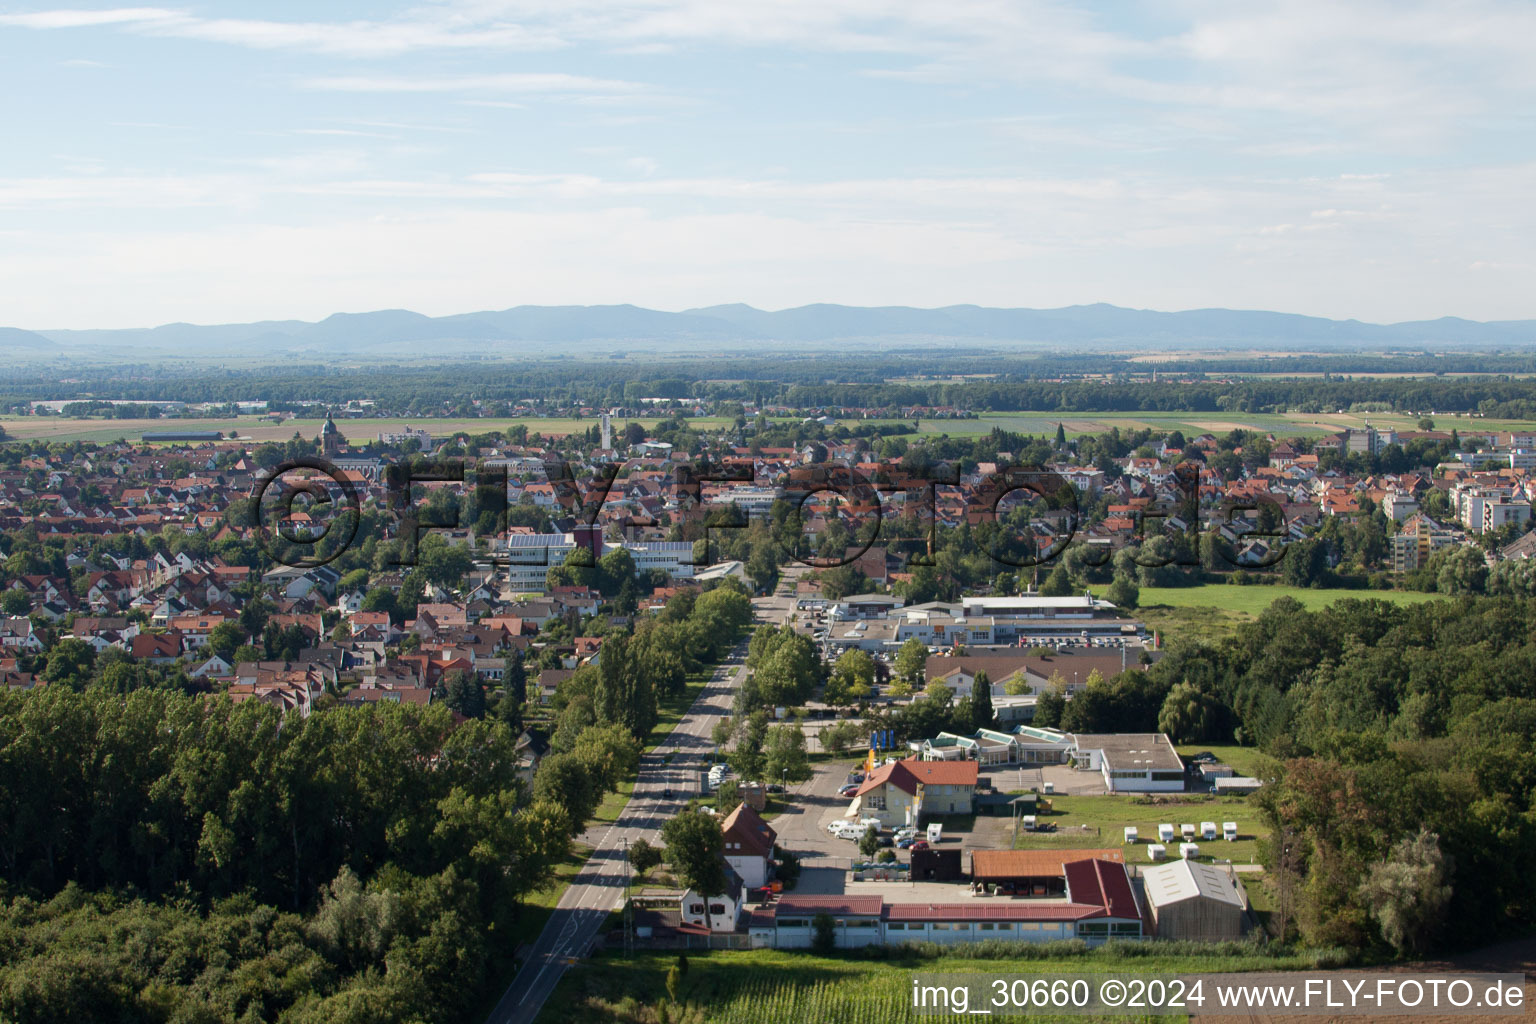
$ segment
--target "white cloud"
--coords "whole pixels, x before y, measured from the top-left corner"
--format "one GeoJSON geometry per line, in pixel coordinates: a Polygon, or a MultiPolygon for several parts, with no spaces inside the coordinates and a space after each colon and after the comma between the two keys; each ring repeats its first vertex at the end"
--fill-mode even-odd
{"type": "Polygon", "coordinates": [[[414,93],[480,92],[527,93],[636,93],[645,91],[647,87],[640,83],[560,73],[502,73],[497,74],[420,77],[396,75],[370,76],[340,76],[309,79],[305,84],[312,89],[343,92],[414,93]]]}
{"type": "Polygon", "coordinates": [[[159,8],[119,8],[96,10],[64,9],[26,13],[0,14],[0,26],[10,26],[42,30],[92,27],[131,24],[139,24],[181,17],[176,11],[159,8]]]}

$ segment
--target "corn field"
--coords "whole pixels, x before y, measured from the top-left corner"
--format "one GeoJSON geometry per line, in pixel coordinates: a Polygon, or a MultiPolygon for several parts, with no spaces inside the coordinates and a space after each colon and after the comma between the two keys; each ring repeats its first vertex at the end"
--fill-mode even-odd
{"type": "Polygon", "coordinates": [[[721,1024],[904,1024],[930,1018],[919,1018],[911,1005],[911,997],[905,977],[894,977],[873,981],[838,980],[801,984],[782,979],[766,978],[746,984],[728,1004],[712,1008],[710,1019],[721,1024]]]}

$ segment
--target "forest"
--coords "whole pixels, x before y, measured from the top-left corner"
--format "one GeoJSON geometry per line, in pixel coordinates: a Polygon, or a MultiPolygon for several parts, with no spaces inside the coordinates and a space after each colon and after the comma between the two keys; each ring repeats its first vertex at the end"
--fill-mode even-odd
{"type": "Polygon", "coordinates": [[[75,400],[66,410],[116,415],[97,395],[143,404],[157,402],[220,403],[266,399],[273,410],[308,411],[368,398],[383,408],[402,415],[505,416],[519,403],[543,407],[637,407],[645,399],[786,406],[795,409],[949,407],[975,412],[1029,410],[1059,411],[1326,412],[1342,410],[1474,412],[1506,418],[1536,418],[1530,380],[1511,375],[1536,373],[1530,354],[1314,354],[1266,359],[1237,355],[1157,365],[1162,379],[1153,380],[1146,365],[1124,355],[1043,351],[898,348],[888,353],[789,353],[776,357],[727,356],[641,361],[562,357],[357,366],[277,365],[236,368],[189,363],[102,367],[88,364],[13,365],[0,371],[0,411],[24,412],[36,400],[75,400]],[[1366,373],[1419,374],[1413,377],[1367,377],[1366,373]]]}

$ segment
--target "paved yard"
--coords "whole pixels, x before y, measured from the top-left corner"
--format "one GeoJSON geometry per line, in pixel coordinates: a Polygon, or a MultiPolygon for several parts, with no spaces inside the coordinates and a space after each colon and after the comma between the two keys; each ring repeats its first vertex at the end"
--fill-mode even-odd
{"type": "Polygon", "coordinates": [[[1066,765],[1042,765],[1026,767],[1002,767],[985,769],[985,774],[991,778],[994,788],[1003,792],[1036,789],[1043,793],[1046,781],[1052,783],[1055,794],[1074,795],[1094,795],[1108,792],[1101,772],[1079,770],[1066,765]]]}

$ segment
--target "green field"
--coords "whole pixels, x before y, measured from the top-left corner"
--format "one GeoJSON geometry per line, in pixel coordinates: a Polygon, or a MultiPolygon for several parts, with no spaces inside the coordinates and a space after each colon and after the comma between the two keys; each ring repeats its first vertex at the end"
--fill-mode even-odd
{"type": "MultiPolygon", "coordinates": [[[[1167,638],[1172,636],[1197,635],[1208,640],[1218,640],[1231,636],[1241,625],[1253,621],[1280,597],[1293,597],[1309,610],[1318,610],[1341,600],[1379,600],[1402,605],[1441,599],[1444,595],[1407,591],[1355,589],[1313,589],[1276,585],[1201,584],[1188,587],[1146,587],[1140,589],[1138,606],[1131,614],[1167,638]]],[[[1095,587],[1095,595],[1103,597],[1104,587],[1095,587]]]]}
{"type": "MultiPolygon", "coordinates": [[[[1190,437],[1203,433],[1224,434],[1235,428],[1272,432],[1280,436],[1315,436],[1370,424],[1402,430],[1416,430],[1416,418],[1398,414],[1334,414],[1202,412],[1092,412],[1020,411],[989,413],[974,419],[919,419],[919,432],[924,435],[976,436],[990,433],[993,428],[1033,435],[1053,436],[1059,422],[1070,436],[1103,433],[1116,426],[1122,430],[1180,431],[1190,437]]],[[[144,431],[215,431],[260,441],[289,439],[296,430],[305,437],[317,436],[322,420],[296,419],[273,424],[269,417],[249,415],[215,419],[104,419],[49,416],[0,416],[0,424],[13,439],[105,442],[123,438],[136,441],[144,431]]],[[[343,434],[360,443],[381,433],[412,426],[429,430],[437,438],[460,432],[481,433],[525,425],[531,434],[565,435],[593,427],[596,418],[547,417],[500,418],[386,418],[338,419],[343,434]]],[[[1435,418],[1437,429],[1532,429],[1532,422],[1442,415],[1435,418]]],[[[697,417],[690,422],[699,430],[716,430],[734,422],[727,417],[697,417]]],[[[910,425],[910,419],[844,420],[839,423],[850,428],[873,425],[910,425]]],[[[635,418],[649,427],[665,417],[646,415],[635,418]]],[[[775,418],[775,422],[797,422],[799,417],[775,418]]]]}
{"type": "MultiPolygon", "coordinates": [[[[1302,955],[1267,956],[1223,950],[1209,955],[1166,953],[1124,956],[1113,945],[1075,955],[1064,951],[1040,950],[1038,956],[987,959],[958,955],[924,957],[898,950],[884,960],[816,956],[808,951],[749,950],[688,953],[688,969],[678,987],[678,1005],[669,1005],[665,1019],[657,1015],[657,1005],[668,1001],[664,978],[678,959],[675,953],[641,951],[627,957],[606,954],[575,968],[564,977],[537,1019],[540,1024],[581,1024],[618,1021],[729,1024],[911,1024],[936,1018],[917,1014],[910,1002],[913,973],[961,973],[1008,978],[1113,973],[1159,974],[1301,969],[1316,966],[1316,958],[1302,955]]],[[[1171,1018],[1078,1016],[1070,1020],[1185,1020],[1183,1015],[1171,1018]]]]}
{"type": "MultiPolygon", "coordinates": [[[[1192,823],[1198,830],[1202,821],[1213,821],[1219,830],[1224,820],[1237,822],[1239,838],[1236,842],[1195,840],[1201,847],[1200,860],[1248,864],[1257,862],[1258,840],[1269,831],[1245,796],[1208,797],[1200,794],[1177,794],[1153,795],[1157,803],[1143,802],[1143,798],[1116,794],[1051,796],[1052,810],[1040,816],[1040,822],[1056,824],[1056,833],[1021,833],[1015,847],[1022,849],[1121,849],[1127,864],[1148,863],[1147,846],[1158,841],[1158,823],[1170,823],[1178,831],[1181,824],[1192,823]],[[1127,844],[1123,841],[1125,826],[1138,827],[1138,843],[1127,844]]],[[[1177,857],[1177,845],[1170,848],[1170,856],[1177,857]]]]}
{"type": "Polygon", "coordinates": [[[1443,595],[1412,591],[1378,590],[1318,589],[1272,585],[1203,584],[1189,587],[1149,587],[1140,589],[1139,608],[1144,609],[1155,606],[1174,608],[1210,608],[1233,614],[1256,617],[1282,596],[1294,598],[1309,610],[1318,610],[1344,599],[1374,599],[1396,604],[1415,604],[1443,598],[1443,595]]]}
{"type": "MultiPolygon", "coordinates": [[[[144,432],[191,431],[215,431],[257,441],[286,441],[296,432],[309,439],[318,436],[323,419],[297,418],[274,424],[268,417],[252,416],[212,419],[105,419],[46,416],[0,416],[0,425],[11,439],[25,440],[110,442],[121,438],[136,442],[144,432]]],[[[337,419],[343,435],[358,445],[374,439],[380,432],[396,432],[408,426],[427,430],[438,439],[461,433],[480,434],[524,424],[530,433],[562,436],[594,427],[596,419],[530,417],[511,419],[476,418],[393,418],[337,419]]],[[[727,417],[700,417],[691,421],[699,429],[717,429],[735,422],[727,417]]],[[[649,427],[662,417],[645,417],[639,419],[649,427]]]]}

